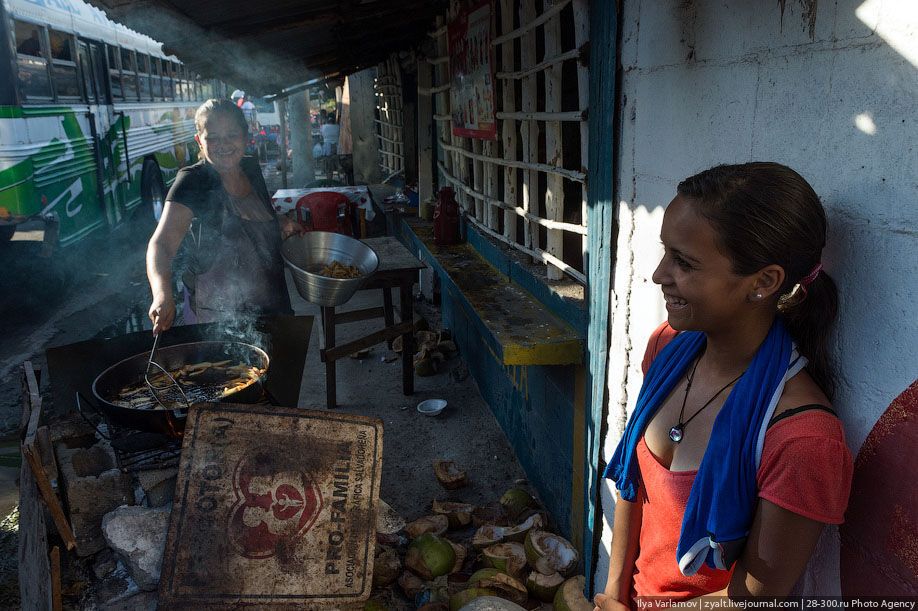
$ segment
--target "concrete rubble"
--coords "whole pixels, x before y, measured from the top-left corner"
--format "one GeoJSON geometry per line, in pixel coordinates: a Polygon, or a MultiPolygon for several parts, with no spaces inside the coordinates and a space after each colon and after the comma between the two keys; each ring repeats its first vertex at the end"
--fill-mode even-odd
{"type": "Polygon", "coordinates": [[[163,556],[171,511],[171,505],[163,507],[151,508],[135,506],[122,506],[105,515],[102,522],[102,530],[108,544],[127,568],[129,573],[141,590],[150,591],[156,589],[159,581],[163,556]]]}

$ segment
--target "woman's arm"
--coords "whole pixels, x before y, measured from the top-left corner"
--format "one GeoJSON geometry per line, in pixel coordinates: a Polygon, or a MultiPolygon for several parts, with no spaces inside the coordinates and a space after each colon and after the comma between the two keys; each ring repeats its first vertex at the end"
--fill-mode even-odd
{"type": "Polygon", "coordinates": [[[730,584],[725,590],[707,595],[724,597],[787,596],[802,574],[811,556],[824,527],[823,523],[802,516],[763,499],[759,499],[757,510],[743,554],[736,564],[730,584]]]}
{"type": "Polygon", "coordinates": [[[618,498],[615,509],[609,571],[604,593],[597,594],[595,598],[596,608],[608,611],[618,607],[617,602],[629,608],[634,568],[639,549],[639,543],[642,513],[642,505],[639,498],[635,503],[618,498]]]}
{"type": "Polygon", "coordinates": [[[172,292],[172,262],[191,223],[194,214],[188,207],[167,200],[160,221],[149,242],[146,257],[147,274],[153,298],[148,314],[153,324],[153,333],[156,334],[169,329],[174,321],[176,309],[172,292]]]}

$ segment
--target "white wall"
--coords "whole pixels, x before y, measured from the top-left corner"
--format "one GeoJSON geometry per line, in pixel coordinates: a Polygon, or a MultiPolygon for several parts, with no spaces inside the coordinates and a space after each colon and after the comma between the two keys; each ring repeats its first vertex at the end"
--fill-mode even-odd
{"type": "MultiPolygon", "coordinates": [[[[622,141],[617,170],[620,184],[619,233],[612,300],[608,433],[603,458],[609,460],[641,386],[640,365],[648,334],[666,317],[662,299],[650,276],[660,256],[659,231],[663,211],[680,180],[714,164],[766,160],[788,164],[808,179],[822,198],[830,219],[830,241],[822,261],[839,285],[841,308],[834,345],[840,365],[840,386],[835,405],[845,423],[848,442],[854,454],[884,409],[916,378],[918,231],[918,156],[914,147],[918,139],[918,3],[908,0],[818,2],[813,39],[799,2],[787,1],[782,23],[778,2],[714,1],[658,2],[624,1],[622,49],[623,79],[622,141]]],[[[805,594],[839,594],[837,530],[828,528],[800,586],[805,594]]],[[[598,589],[606,582],[612,513],[611,482],[604,482],[602,500],[605,522],[596,576],[598,589]]]]}

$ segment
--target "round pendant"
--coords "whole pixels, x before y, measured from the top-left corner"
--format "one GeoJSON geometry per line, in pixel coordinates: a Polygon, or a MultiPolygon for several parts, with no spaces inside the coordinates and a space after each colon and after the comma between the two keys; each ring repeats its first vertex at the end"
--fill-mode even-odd
{"type": "Polygon", "coordinates": [[[669,432],[669,437],[673,442],[678,443],[683,439],[683,430],[681,426],[676,425],[671,428],[669,432]]]}

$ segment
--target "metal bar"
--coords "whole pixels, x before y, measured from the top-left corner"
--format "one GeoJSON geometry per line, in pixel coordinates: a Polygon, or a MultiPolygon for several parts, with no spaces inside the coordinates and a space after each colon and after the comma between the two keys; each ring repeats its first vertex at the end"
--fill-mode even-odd
{"type": "Polygon", "coordinates": [[[588,117],[588,111],[586,109],[578,111],[536,112],[496,112],[496,118],[501,119],[530,120],[547,121],[586,121],[588,117]]]}
{"type": "Polygon", "coordinates": [[[457,188],[474,198],[484,201],[486,204],[510,211],[534,223],[547,228],[560,230],[583,235],[588,235],[588,228],[584,226],[575,224],[541,218],[528,212],[522,208],[509,205],[504,202],[492,198],[463,184],[463,182],[448,172],[442,163],[438,163],[439,168],[447,180],[454,184],[457,188]]]}
{"type": "Polygon", "coordinates": [[[442,85],[425,89],[418,88],[419,93],[427,95],[432,95],[437,93],[441,93],[451,90],[451,84],[442,85]]]}
{"type": "Polygon", "coordinates": [[[533,20],[510,32],[492,40],[492,46],[496,46],[519,37],[549,20],[549,19],[562,11],[570,2],[570,0],[562,0],[547,10],[546,10],[533,20]]]}
{"type": "Polygon", "coordinates": [[[582,183],[586,181],[586,174],[580,171],[570,170],[547,164],[525,162],[502,159],[491,159],[456,146],[450,145],[441,141],[441,146],[444,150],[456,152],[469,158],[490,162],[505,166],[531,170],[535,170],[558,175],[573,181],[582,183]]]}
{"type": "Polygon", "coordinates": [[[537,73],[541,71],[570,59],[576,59],[580,57],[581,53],[580,49],[573,49],[537,64],[525,70],[510,72],[501,71],[496,73],[495,77],[499,79],[520,79],[537,73]]]}
{"type": "Polygon", "coordinates": [[[490,236],[501,241],[538,259],[559,269],[584,285],[586,284],[586,276],[559,259],[548,253],[536,248],[529,249],[515,242],[511,242],[498,233],[489,229],[483,224],[471,217],[466,217],[467,221],[490,236]]]}

